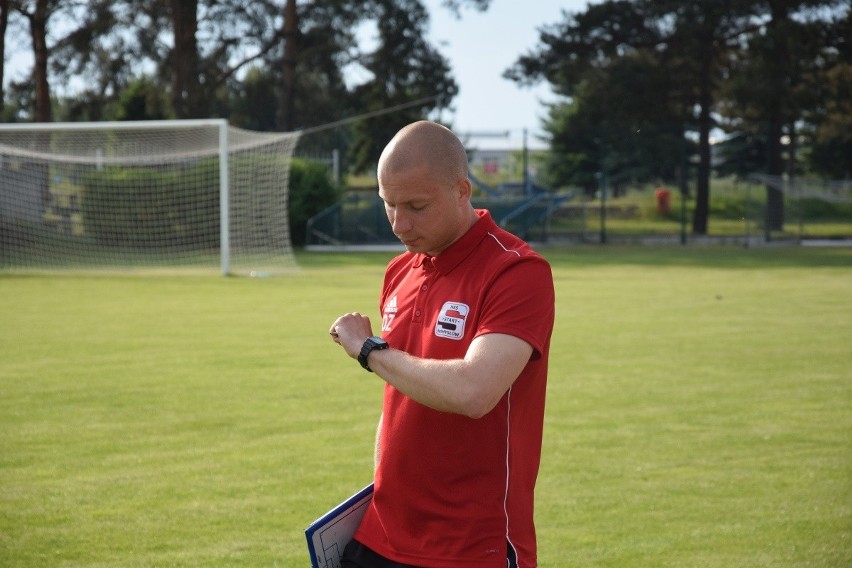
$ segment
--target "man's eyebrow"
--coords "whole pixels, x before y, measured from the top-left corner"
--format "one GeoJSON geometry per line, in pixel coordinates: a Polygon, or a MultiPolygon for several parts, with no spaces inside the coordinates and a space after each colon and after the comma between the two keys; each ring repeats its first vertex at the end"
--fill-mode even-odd
{"type": "MultiPolygon", "coordinates": [[[[408,204],[417,202],[422,203],[430,200],[430,196],[427,194],[423,194],[421,195],[415,195],[403,200],[393,201],[394,204],[408,204]]],[[[385,197],[379,189],[378,195],[381,199],[387,203],[391,203],[385,197]]]]}

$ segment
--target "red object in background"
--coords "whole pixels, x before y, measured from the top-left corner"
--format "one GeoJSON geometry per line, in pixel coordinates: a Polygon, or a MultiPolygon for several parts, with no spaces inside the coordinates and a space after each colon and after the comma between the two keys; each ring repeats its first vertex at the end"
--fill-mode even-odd
{"type": "Polygon", "coordinates": [[[670,212],[670,199],[671,195],[669,189],[661,187],[655,190],[655,194],[658,214],[663,215],[668,215],[670,212]]]}

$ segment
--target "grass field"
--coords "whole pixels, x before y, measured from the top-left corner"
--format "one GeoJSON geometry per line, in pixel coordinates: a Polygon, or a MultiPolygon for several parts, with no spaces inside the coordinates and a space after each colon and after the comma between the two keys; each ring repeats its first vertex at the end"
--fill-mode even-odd
{"type": "MultiPolygon", "coordinates": [[[[379,379],[364,372],[327,339],[328,324],[343,311],[377,312],[376,298],[386,254],[302,255],[299,275],[261,279],[194,276],[0,275],[0,567],[308,566],[303,530],[315,518],[371,480],[373,436],[382,393],[379,379]]],[[[852,566],[852,249],[630,248],[588,247],[545,250],[554,268],[557,298],[543,460],[536,497],[541,567],[707,567],[852,566]]]]}

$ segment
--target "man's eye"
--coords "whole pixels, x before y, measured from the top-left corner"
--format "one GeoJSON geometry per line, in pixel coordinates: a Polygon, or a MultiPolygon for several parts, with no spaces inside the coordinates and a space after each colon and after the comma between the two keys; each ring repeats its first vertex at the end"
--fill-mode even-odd
{"type": "Polygon", "coordinates": [[[414,211],[421,211],[426,208],[426,204],[420,205],[422,204],[410,204],[410,209],[414,211]]]}

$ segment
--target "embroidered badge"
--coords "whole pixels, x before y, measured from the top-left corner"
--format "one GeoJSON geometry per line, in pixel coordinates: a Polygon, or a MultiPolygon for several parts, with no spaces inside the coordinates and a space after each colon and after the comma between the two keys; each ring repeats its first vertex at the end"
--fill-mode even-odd
{"type": "Polygon", "coordinates": [[[446,302],[441,309],[438,316],[435,328],[435,336],[456,340],[462,339],[464,335],[465,322],[469,312],[469,306],[465,304],[456,302],[446,302]]]}

